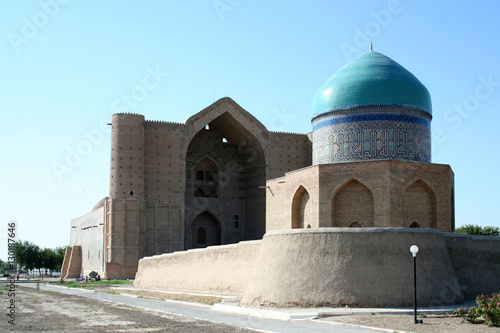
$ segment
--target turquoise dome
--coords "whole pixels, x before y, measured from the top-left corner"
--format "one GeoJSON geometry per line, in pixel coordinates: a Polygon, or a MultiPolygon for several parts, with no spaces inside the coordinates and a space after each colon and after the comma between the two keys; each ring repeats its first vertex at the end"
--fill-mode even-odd
{"type": "Polygon", "coordinates": [[[380,53],[371,51],[357,57],[348,63],[331,76],[319,90],[314,97],[312,109],[313,117],[330,111],[360,106],[387,105],[405,106],[417,108],[432,114],[431,98],[427,89],[415,76],[395,61],[380,53]]]}

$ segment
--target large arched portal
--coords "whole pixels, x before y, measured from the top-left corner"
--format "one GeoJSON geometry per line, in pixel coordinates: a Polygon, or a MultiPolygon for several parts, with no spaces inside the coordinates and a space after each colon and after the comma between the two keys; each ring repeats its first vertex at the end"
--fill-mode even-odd
{"type": "Polygon", "coordinates": [[[221,230],[220,225],[218,221],[213,215],[208,212],[203,212],[195,218],[191,226],[191,248],[201,248],[214,245],[221,245],[221,230]]]}
{"type": "MultiPolygon", "coordinates": [[[[258,138],[262,133],[253,133],[247,129],[251,123],[244,125],[234,118],[228,111],[203,126],[192,138],[187,148],[186,159],[185,222],[189,224],[193,217],[203,211],[208,210],[220,217],[220,221],[224,234],[222,238],[224,244],[234,243],[244,240],[261,239],[265,232],[265,193],[266,171],[266,164],[264,152],[258,138]]],[[[186,233],[186,239],[193,236],[186,233]]]]}

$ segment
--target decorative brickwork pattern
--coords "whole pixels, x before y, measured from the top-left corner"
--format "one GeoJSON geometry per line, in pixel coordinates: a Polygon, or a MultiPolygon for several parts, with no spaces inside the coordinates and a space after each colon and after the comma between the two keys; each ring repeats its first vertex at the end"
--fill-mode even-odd
{"type": "Polygon", "coordinates": [[[431,115],[420,110],[400,107],[382,107],[365,107],[335,111],[323,114],[313,119],[313,164],[317,164],[359,160],[384,159],[395,159],[430,162],[431,158],[430,123],[431,115]]]}

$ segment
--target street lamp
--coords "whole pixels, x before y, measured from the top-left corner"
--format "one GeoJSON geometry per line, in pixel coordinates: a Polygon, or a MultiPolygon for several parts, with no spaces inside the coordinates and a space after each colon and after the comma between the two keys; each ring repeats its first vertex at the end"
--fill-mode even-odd
{"type": "Polygon", "coordinates": [[[411,252],[413,256],[414,270],[414,323],[417,324],[421,324],[424,322],[421,320],[417,320],[417,284],[416,265],[416,256],[419,250],[418,246],[414,245],[413,244],[410,248],[410,252],[411,252]]]}

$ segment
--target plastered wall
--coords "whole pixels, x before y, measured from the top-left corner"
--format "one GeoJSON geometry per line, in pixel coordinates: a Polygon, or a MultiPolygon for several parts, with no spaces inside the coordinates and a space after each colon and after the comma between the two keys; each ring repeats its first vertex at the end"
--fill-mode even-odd
{"type": "Polygon", "coordinates": [[[242,295],[241,305],[252,307],[313,307],[330,306],[371,307],[409,307],[413,305],[413,258],[409,249],[412,244],[420,247],[417,256],[417,271],[419,284],[418,297],[420,306],[432,306],[460,304],[466,299],[474,299],[477,294],[500,290],[500,237],[467,236],[441,232],[434,229],[392,228],[307,228],[299,229],[279,230],[268,232],[261,241],[243,242],[237,244],[212,247],[143,258],[140,262],[134,285],[138,288],[192,291],[242,295]]]}

